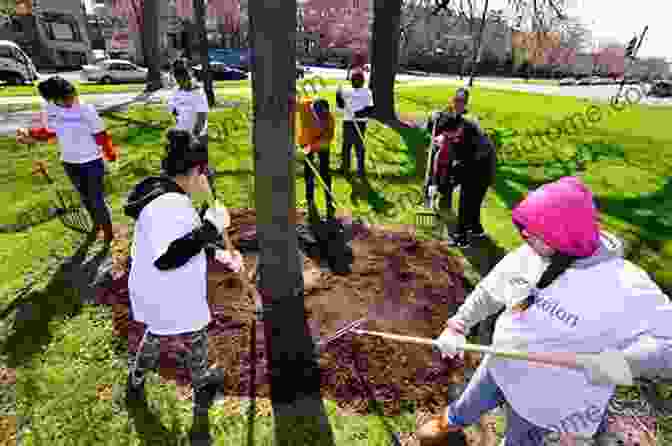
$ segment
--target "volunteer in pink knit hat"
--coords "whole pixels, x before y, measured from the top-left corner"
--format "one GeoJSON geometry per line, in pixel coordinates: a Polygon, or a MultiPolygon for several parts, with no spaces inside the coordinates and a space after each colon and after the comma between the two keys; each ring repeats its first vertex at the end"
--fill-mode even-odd
{"type": "Polygon", "coordinates": [[[499,312],[492,338],[495,347],[533,352],[548,352],[575,358],[580,369],[544,366],[525,361],[511,360],[486,356],[477,369],[459,398],[421,426],[416,433],[420,446],[444,445],[467,446],[464,427],[477,423],[482,415],[501,405],[506,412],[507,427],[502,446],[543,446],[549,436],[572,438],[577,436],[597,438],[606,432],[606,409],[617,385],[633,385],[633,377],[658,374],[672,357],[672,333],[669,328],[670,300],[644,271],[624,258],[622,241],[598,227],[598,214],[592,194],[579,178],[565,177],[532,191],[513,211],[512,218],[526,243],[508,253],[477,285],[435,341],[443,357],[453,357],[460,353],[470,329],[499,312]]]}
{"type": "MultiPolygon", "coordinates": [[[[512,217],[514,224],[519,227],[525,238],[529,240],[530,236],[540,238],[547,246],[560,253],[579,258],[591,256],[599,248],[600,231],[598,223],[598,213],[594,203],[593,195],[577,177],[565,177],[541,187],[534,191],[513,210],[512,217]]],[[[539,245],[532,244],[533,249],[539,245]]]]}

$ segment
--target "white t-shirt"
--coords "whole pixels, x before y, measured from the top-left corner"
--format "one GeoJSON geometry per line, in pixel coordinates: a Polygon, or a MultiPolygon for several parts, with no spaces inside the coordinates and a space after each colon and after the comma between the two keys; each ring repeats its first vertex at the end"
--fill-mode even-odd
{"type": "MultiPolygon", "coordinates": [[[[176,122],[177,120],[176,128],[180,130],[185,130],[192,133],[197,120],[197,113],[208,113],[209,109],[207,99],[203,90],[200,88],[189,91],[177,89],[168,103],[168,109],[170,113],[177,112],[176,122]]],[[[194,136],[199,137],[207,134],[207,127],[208,123],[207,118],[200,134],[194,136]]]]}
{"type": "Polygon", "coordinates": [[[133,260],[129,277],[129,293],[135,320],[146,324],[150,332],[159,335],[172,335],[196,331],[205,327],[210,321],[210,313],[207,301],[207,267],[206,256],[204,251],[191,258],[185,265],[173,270],[162,271],[155,267],[154,263],[167,249],[172,241],[185,235],[200,225],[200,219],[188,196],[177,193],[167,193],[152,201],[142,210],[136,223],[131,253],[133,260]]]}
{"type": "Polygon", "coordinates": [[[105,124],[98,114],[94,106],[89,104],[79,104],[67,109],[50,103],[45,105],[45,111],[47,118],[47,126],[51,129],[55,130],[61,150],[61,161],[69,163],[81,164],[101,158],[101,151],[93,136],[105,129],[105,124]]]}
{"type": "MultiPolygon", "coordinates": [[[[523,313],[513,313],[509,308],[525,295],[524,289],[536,284],[547,265],[527,244],[505,256],[480,284],[499,301],[507,305],[505,312],[498,318],[492,342],[498,347],[535,352],[554,352],[597,353],[609,348],[621,349],[633,338],[647,329],[645,322],[655,317],[657,307],[664,304],[667,299],[642,270],[621,258],[604,261],[588,268],[570,268],[548,287],[540,292],[535,304],[523,313]]],[[[595,408],[605,409],[614,391],[614,386],[592,386],[581,371],[492,357],[488,355],[486,359],[490,372],[511,406],[518,414],[535,425],[556,431],[571,432],[589,436],[594,434],[600,422],[600,417],[594,415],[595,408]]]]}
{"type": "Polygon", "coordinates": [[[342,90],[342,94],[345,104],[345,108],[341,109],[344,113],[343,121],[351,121],[355,120],[360,121],[367,121],[369,118],[354,118],[354,113],[360,111],[366,107],[374,105],[371,90],[365,87],[357,89],[342,90]]]}

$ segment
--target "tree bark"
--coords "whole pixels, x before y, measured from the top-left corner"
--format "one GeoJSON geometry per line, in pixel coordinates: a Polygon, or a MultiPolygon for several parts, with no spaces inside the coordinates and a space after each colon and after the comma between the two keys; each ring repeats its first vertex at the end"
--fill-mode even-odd
{"type": "Polygon", "coordinates": [[[478,69],[478,64],[480,60],[479,56],[481,49],[486,22],[487,13],[489,5],[489,0],[486,0],[485,3],[481,21],[478,42],[475,48],[472,60],[472,65],[470,77],[469,82],[469,87],[473,87],[473,83],[478,69]]]}
{"type": "Polygon", "coordinates": [[[393,123],[398,120],[395,109],[394,88],[395,79],[398,66],[401,25],[402,0],[374,0],[374,18],[371,37],[372,71],[370,81],[376,109],[375,117],[381,121],[393,123]]]}
{"type": "Polygon", "coordinates": [[[162,79],[160,67],[159,34],[159,7],[158,0],[144,0],[142,11],[143,17],[142,39],[143,53],[144,58],[148,71],[145,92],[151,92],[162,89],[162,79]]]}
{"type": "Polygon", "coordinates": [[[215,107],[215,98],[209,59],[209,46],[207,37],[206,20],[206,12],[204,0],[193,0],[194,11],[196,27],[197,32],[203,79],[206,96],[210,107],[215,107]]]}
{"type": "Polygon", "coordinates": [[[307,324],[304,304],[303,263],[299,250],[296,228],[294,109],[296,89],[295,67],[296,49],[296,1],[280,0],[249,0],[253,108],[252,143],[255,167],[255,203],[257,219],[257,232],[260,248],[258,275],[258,288],[264,302],[264,335],[266,342],[271,399],[274,413],[275,445],[335,445],[321,396],[319,367],[314,353],[315,349],[307,324]]]}

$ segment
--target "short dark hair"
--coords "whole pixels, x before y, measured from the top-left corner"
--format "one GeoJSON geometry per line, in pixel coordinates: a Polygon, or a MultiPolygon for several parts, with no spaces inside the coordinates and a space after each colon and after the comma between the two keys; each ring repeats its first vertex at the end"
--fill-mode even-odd
{"type": "Polygon", "coordinates": [[[187,61],[184,59],[178,59],[173,62],[172,67],[172,71],[175,78],[185,78],[190,76],[190,70],[187,61]]]}
{"type": "Polygon", "coordinates": [[[314,107],[317,112],[329,112],[330,110],[329,102],[325,99],[321,98],[314,100],[313,105],[314,107]]]}
{"type": "Polygon", "coordinates": [[[61,99],[67,97],[76,96],[77,92],[73,84],[59,76],[53,76],[38,84],[38,90],[40,94],[45,100],[50,101],[61,99]]]}
{"type": "Polygon", "coordinates": [[[172,129],[167,132],[168,143],[166,146],[166,156],[162,161],[162,168],[165,174],[172,177],[187,174],[189,170],[200,165],[207,165],[208,159],[207,147],[203,143],[196,139],[187,131],[183,130],[172,129]]]}

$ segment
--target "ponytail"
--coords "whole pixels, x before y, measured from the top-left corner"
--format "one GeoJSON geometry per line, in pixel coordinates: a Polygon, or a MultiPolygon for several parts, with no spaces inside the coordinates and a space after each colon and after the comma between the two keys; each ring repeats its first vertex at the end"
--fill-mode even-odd
{"type": "Polygon", "coordinates": [[[572,266],[578,257],[568,255],[560,253],[555,253],[551,258],[551,262],[542,275],[537,283],[535,288],[531,291],[530,295],[522,302],[514,306],[513,309],[516,312],[523,312],[529,308],[535,303],[538,294],[538,290],[545,289],[572,266]]]}

